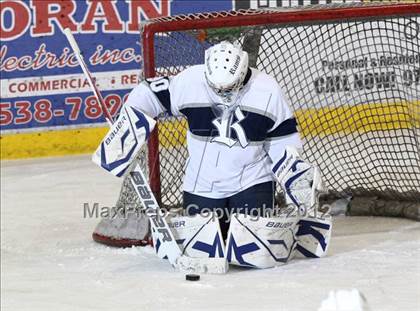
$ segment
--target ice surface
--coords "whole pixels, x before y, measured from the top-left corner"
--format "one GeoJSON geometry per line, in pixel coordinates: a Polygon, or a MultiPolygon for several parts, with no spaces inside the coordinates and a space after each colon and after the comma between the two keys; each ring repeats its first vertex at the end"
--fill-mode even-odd
{"type": "Polygon", "coordinates": [[[181,310],[316,310],[331,290],[356,288],[364,294],[372,310],[420,310],[420,223],[407,220],[384,218],[336,217],[329,257],[323,259],[294,261],[285,266],[264,270],[256,270],[233,268],[225,275],[202,275],[200,282],[187,282],[182,274],[173,271],[167,262],[159,260],[150,248],[115,249],[94,243],[89,236],[99,219],[83,217],[83,203],[99,203],[100,207],[114,205],[122,181],[109,175],[91,163],[88,156],[1,162],[1,310],[8,310],[170,310],[174,311],[181,310]]]}

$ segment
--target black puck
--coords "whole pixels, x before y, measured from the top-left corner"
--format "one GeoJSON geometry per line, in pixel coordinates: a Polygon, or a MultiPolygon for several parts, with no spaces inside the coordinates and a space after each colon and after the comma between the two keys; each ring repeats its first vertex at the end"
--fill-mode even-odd
{"type": "Polygon", "coordinates": [[[187,274],[185,277],[186,280],[191,281],[196,281],[200,280],[200,275],[194,274],[187,274]]]}

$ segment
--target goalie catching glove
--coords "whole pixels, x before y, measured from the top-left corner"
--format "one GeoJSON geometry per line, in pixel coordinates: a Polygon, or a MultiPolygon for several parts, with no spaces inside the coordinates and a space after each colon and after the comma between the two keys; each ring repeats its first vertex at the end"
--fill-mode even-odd
{"type": "Polygon", "coordinates": [[[95,152],[92,157],[92,161],[117,177],[122,177],[144,143],[145,143],[154,127],[156,122],[151,118],[139,110],[131,106],[124,105],[118,118],[113,124],[95,152]]]}
{"type": "Polygon", "coordinates": [[[301,210],[311,208],[317,203],[318,193],[323,190],[323,186],[319,169],[311,164],[301,159],[295,147],[287,146],[283,155],[278,162],[274,164],[272,170],[277,180],[280,184],[284,192],[287,205],[288,204],[293,204],[301,210]]]}
{"type": "Polygon", "coordinates": [[[300,158],[297,150],[293,147],[287,146],[283,155],[279,161],[273,165],[272,170],[277,180],[280,184],[285,194],[286,203],[294,205],[299,211],[300,219],[297,225],[298,229],[296,233],[297,244],[295,250],[295,257],[302,258],[314,258],[326,256],[331,237],[332,219],[330,215],[318,212],[318,196],[319,192],[324,190],[319,169],[300,158]]]}

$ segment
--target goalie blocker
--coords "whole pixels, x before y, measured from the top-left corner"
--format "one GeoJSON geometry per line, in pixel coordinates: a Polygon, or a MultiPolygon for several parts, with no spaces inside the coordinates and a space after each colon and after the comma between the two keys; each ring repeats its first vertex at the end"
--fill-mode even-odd
{"type": "Polygon", "coordinates": [[[135,108],[131,106],[124,105],[116,121],[115,121],[95,152],[92,157],[92,161],[117,177],[123,176],[130,164],[131,164],[143,145],[149,137],[156,123],[153,119],[135,108]]]}

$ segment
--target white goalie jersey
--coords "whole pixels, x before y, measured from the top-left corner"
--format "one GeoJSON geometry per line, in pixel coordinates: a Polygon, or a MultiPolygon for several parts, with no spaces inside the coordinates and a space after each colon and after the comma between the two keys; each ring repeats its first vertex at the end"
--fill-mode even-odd
{"type": "Polygon", "coordinates": [[[185,116],[188,122],[187,141],[189,156],[187,162],[183,190],[198,195],[210,198],[222,198],[231,196],[256,184],[273,180],[272,166],[279,161],[287,146],[301,147],[301,141],[297,129],[296,121],[276,80],[268,75],[255,69],[249,69],[242,91],[234,104],[228,107],[223,105],[207,84],[204,73],[204,65],[195,65],[172,77],[163,77],[146,80],[139,84],[130,94],[125,105],[131,106],[154,118],[163,112],[175,116],[185,116]]]}

